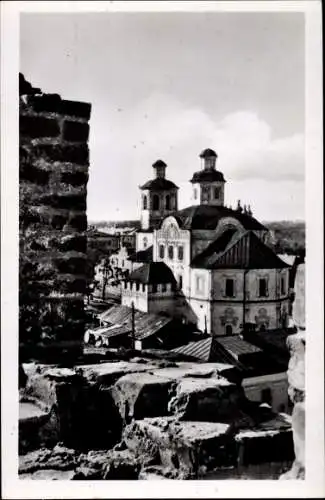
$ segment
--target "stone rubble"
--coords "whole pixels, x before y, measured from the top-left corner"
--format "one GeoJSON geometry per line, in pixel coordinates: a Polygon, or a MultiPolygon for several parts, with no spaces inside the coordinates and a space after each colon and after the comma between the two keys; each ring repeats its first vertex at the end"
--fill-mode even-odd
{"type": "Polygon", "coordinates": [[[240,477],[241,471],[256,466],[255,455],[262,465],[273,462],[280,464],[292,461],[292,442],[291,423],[284,417],[273,413],[270,409],[248,401],[240,384],[234,382],[233,372],[228,365],[178,362],[167,367],[159,361],[134,359],[130,361],[107,362],[73,367],[43,366],[26,366],[27,383],[21,393],[20,436],[20,477],[32,479],[42,478],[82,480],[95,479],[103,480],[114,479],[192,479],[203,478],[230,469],[235,477],[240,477]],[[23,431],[29,420],[33,422],[35,438],[28,442],[28,433],[23,431]],[[45,433],[44,418],[48,425],[45,433]],[[51,420],[48,415],[56,415],[51,420]]]}

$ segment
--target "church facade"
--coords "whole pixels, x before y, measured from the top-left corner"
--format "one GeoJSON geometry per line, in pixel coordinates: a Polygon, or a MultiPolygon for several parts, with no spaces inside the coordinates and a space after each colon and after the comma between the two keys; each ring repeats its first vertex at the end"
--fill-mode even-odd
{"type": "MultiPolygon", "coordinates": [[[[289,307],[289,266],[279,258],[267,245],[269,230],[253,217],[250,208],[238,206],[235,210],[225,206],[225,180],[223,174],[216,169],[217,154],[212,149],[205,149],[200,156],[202,167],[192,176],[192,206],[178,210],[178,186],[165,178],[166,164],[160,160],[152,166],[156,171],[156,178],[141,186],[141,228],[137,235],[137,253],[150,248],[153,262],[164,263],[174,276],[173,284],[166,288],[164,283],[151,283],[142,298],[153,303],[150,290],[167,294],[164,301],[164,313],[195,325],[200,330],[213,335],[228,335],[241,333],[246,326],[251,325],[258,330],[270,330],[287,326],[289,307]]],[[[141,286],[136,284],[137,276],[131,275],[122,288],[122,304],[129,305],[132,301],[139,305],[139,293],[143,294],[141,286]]],[[[142,309],[148,311],[148,302],[145,306],[142,299],[142,309]]]]}

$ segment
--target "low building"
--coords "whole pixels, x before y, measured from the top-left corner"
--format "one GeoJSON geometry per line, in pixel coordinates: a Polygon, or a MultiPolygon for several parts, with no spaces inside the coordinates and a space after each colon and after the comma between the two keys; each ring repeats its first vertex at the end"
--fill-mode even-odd
{"type": "Polygon", "coordinates": [[[143,265],[131,273],[124,282],[122,290],[122,305],[130,307],[133,305],[137,310],[150,313],[159,313],[164,312],[170,316],[174,316],[173,314],[177,284],[172,272],[163,262],[151,262],[143,265]]]}
{"type": "Polygon", "coordinates": [[[185,345],[173,349],[173,352],[191,357],[195,361],[226,363],[235,366],[239,373],[244,391],[247,398],[255,402],[266,403],[270,405],[274,411],[281,412],[290,413],[291,407],[288,396],[287,365],[283,360],[275,360],[274,357],[268,355],[267,350],[257,346],[249,342],[238,335],[233,335],[228,337],[211,337],[195,342],[191,342],[185,345]]]}
{"type": "Polygon", "coordinates": [[[136,350],[147,349],[170,349],[183,343],[188,335],[188,331],[175,319],[159,314],[149,313],[136,310],[126,306],[117,305],[98,316],[100,325],[96,328],[91,328],[86,331],[84,339],[86,345],[94,345],[98,347],[106,346],[112,348],[122,347],[129,348],[135,348],[136,350]]]}

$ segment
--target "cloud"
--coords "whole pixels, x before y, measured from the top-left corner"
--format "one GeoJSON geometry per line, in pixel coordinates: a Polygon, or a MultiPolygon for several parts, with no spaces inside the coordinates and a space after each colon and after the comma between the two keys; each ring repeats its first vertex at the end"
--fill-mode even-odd
{"type": "MultiPolygon", "coordinates": [[[[91,129],[90,147],[91,151],[91,167],[88,203],[90,213],[100,212],[104,218],[138,216],[139,185],[153,176],[152,163],[160,157],[168,164],[167,174],[180,188],[180,205],[190,205],[191,187],[189,181],[194,171],[199,170],[201,166],[199,154],[203,148],[210,147],[216,150],[218,154],[217,168],[223,171],[227,182],[226,187],[228,193],[238,191],[228,187],[238,184],[255,199],[261,194],[252,192],[248,185],[263,186],[276,198],[281,191],[281,184],[292,187],[304,181],[304,136],[299,134],[287,137],[275,138],[269,125],[254,112],[245,110],[226,115],[222,120],[217,120],[209,110],[191,106],[169,95],[154,93],[133,108],[101,109],[94,102],[91,129]]],[[[268,198],[270,213],[275,208],[271,202],[272,196],[268,198]]],[[[303,210],[296,199],[294,204],[296,211],[303,210]]],[[[284,194],[282,206],[290,202],[284,194]]]]}

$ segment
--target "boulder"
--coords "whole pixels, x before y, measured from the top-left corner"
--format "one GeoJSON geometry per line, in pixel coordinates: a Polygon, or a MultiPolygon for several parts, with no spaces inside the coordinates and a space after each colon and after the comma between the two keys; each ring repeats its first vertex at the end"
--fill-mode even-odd
{"type": "Polygon", "coordinates": [[[111,393],[114,401],[118,408],[121,416],[126,423],[129,423],[132,418],[139,419],[146,417],[164,416],[168,414],[168,409],[169,395],[173,385],[172,380],[143,372],[126,375],[120,378],[111,389],[111,393]]]}
{"type": "Polygon", "coordinates": [[[142,372],[154,370],[155,366],[151,364],[140,363],[136,363],[125,361],[117,361],[119,362],[98,363],[90,365],[84,365],[77,368],[88,383],[96,383],[108,387],[112,385],[121,377],[129,373],[142,372]]]}
{"type": "Polygon", "coordinates": [[[219,363],[207,363],[185,362],[180,362],[175,366],[155,369],[152,373],[156,375],[175,380],[179,380],[186,377],[203,378],[208,378],[222,376],[230,380],[237,380],[238,377],[236,369],[231,365],[219,363]]]}
{"type": "Polygon", "coordinates": [[[171,413],[183,420],[232,423],[238,415],[241,401],[244,398],[242,390],[236,385],[221,377],[205,378],[198,378],[190,377],[182,379],[177,385],[175,396],[169,401],[169,409],[171,413]]]}
{"type": "Polygon", "coordinates": [[[50,367],[50,368],[33,371],[26,384],[25,393],[28,397],[32,397],[41,403],[51,416],[51,421],[56,431],[56,442],[60,440],[66,445],[81,450],[86,450],[112,446],[120,440],[122,427],[122,421],[110,393],[98,383],[89,384],[76,369],[50,367]]]}
{"type": "Polygon", "coordinates": [[[238,465],[239,471],[243,468],[246,468],[251,465],[259,465],[267,463],[278,463],[289,462],[293,460],[293,449],[292,432],[291,427],[284,423],[282,428],[277,426],[271,421],[268,428],[258,427],[251,430],[245,430],[241,431],[234,437],[237,444],[238,465]]]}
{"type": "Polygon", "coordinates": [[[64,471],[52,469],[42,470],[42,469],[34,472],[21,474],[18,479],[37,480],[72,480],[75,474],[74,470],[66,470],[64,471]]]}
{"type": "Polygon", "coordinates": [[[19,454],[23,454],[41,447],[54,445],[59,439],[59,428],[55,412],[43,408],[34,401],[30,400],[19,402],[19,454]]]}
{"type": "Polygon", "coordinates": [[[196,478],[201,468],[204,467],[209,470],[221,465],[235,462],[235,444],[228,432],[229,425],[220,423],[177,421],[171,417],[148,419],[133,421],[124,431],[124,440],[128,447],[140,460],[144,457],[150,457],[153,465],[160,465],[166,468],[176,470],[178,475],[190,475],[196,478]]]}
{"type": "Polygon", "coordinates": [[[25,455],[19,457],[19,475],[36,473],[37,471],[46,470],[66,471],[70,470],[74,470],[78,462],[78,453],[74,450],[65,447],[60,443],[52,449],[44,448],[30,452],[25,455]]]}
{"type": "Polygon", "coordinates": [[[139,476],[139,480],[184,480],[193,479],[193,476],[189,473],[184,472],[186,471],[180,471],[175,469],[154,465],[156,466],[151,466],[145,467],[141,470],[139,476]]]}
{"type": "Polygon", "coordinates": [[[83,455],[80,457],[79,464],[75,472],[73,479],[78,480],[137,480],[140,469],[140,461],[128,450],[119,451],[113,450],[109,450],[107,451],[90,451],[87,455],[83,455]]]}

